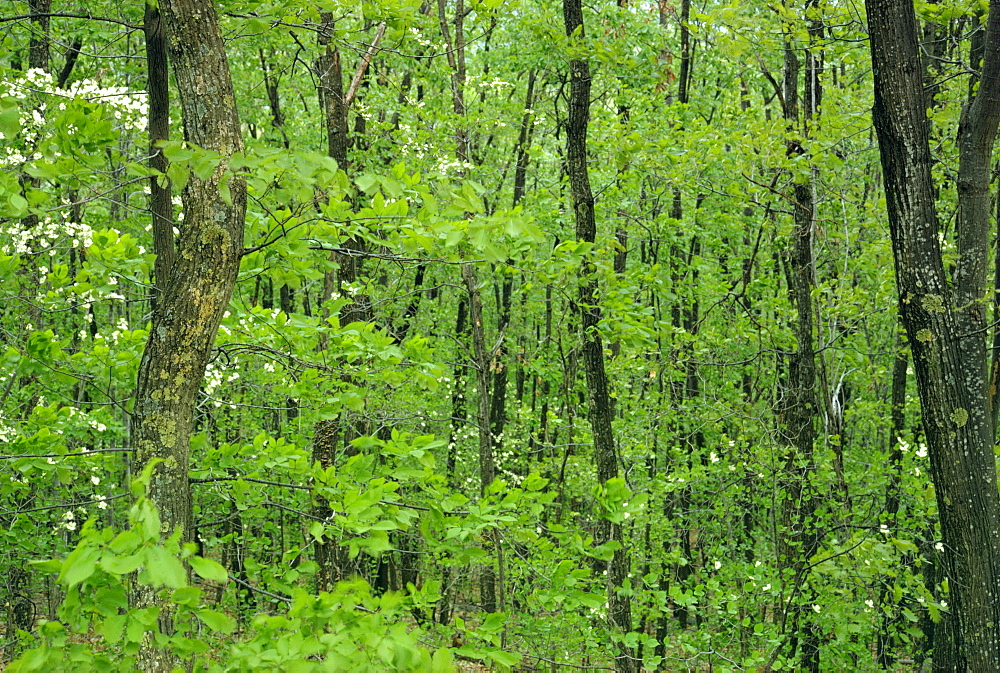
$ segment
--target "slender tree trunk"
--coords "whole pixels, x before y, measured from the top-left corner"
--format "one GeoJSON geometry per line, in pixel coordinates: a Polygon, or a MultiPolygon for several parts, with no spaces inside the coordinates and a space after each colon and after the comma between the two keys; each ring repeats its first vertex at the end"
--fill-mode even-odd
{"type": "Polygon", "coordinates": [[[32,32],[29,44],[29,67],[49,72],[50,66],[50,49],[49,30],[51,6],[51,0],[28,0],[28,6],[29,14],[31,14],[32,32]]]}
{"type": "MultiPolygon", "coordinates": [[[[598,331],[601,313],[597,291],[596,269],[591,261],[585,260],[581,266],[578,305],[581,317],[582,355],[588,391],[588,404],[598,481],[602,485],[619,476],[612,426],[612,405],[605,365],[603,342],[598,331]]],[[[590,185],[587,154],[587,136],[591,90],[591,75],[588,61],[574,58],[570,62],[570,91],[566,129],[567,167],[576,224],[576,236],[579,241],[593,243],[596,237],[596,223],[593,192],[590,185]]],[[[627,549],[623,546],[615,551],[607,570],[608,617],[613,634],[619,638],[630,632],[632,627],[630,598],[619,591],[626,582],[630,561],[627,549]]],[[[566,35],[583,40],[583,14],[581,0],[563,0],[566,35]]],[[[640,667],[633,650],[620,641],[614,663],[617,672],[634,673],[640,667]]],[[[623,541],[621,525],[603,519],[598,542],[623,541]]]]}
{"type": "MultiPolygon", "coordinates": [[[[887,488],[885,508],[888,524],[896,536],[898,528],[897,523],[901,500],[902,452],[901,443],[905,428],[905,405],[907,374],[909,359],[901,334],[897,339],[891,386],[891,426],[888,439],[889,445],[889,481],[887,488]]],[[[882,614],[876,649],[876,663],[884,669],[891,669],[896,661],[892,651],[893,643],[894,619],[888,614],[882,614]]],[[[881,580],[880,604],[885,604],[892,590],[893,577],[886,577],[881,580]]]]}
{"type": "MultiPolygon", "coordinates": [[[[796,350],[790,354],[787,393],[783,409],[783,433],[789,449],[783,460],[788,492],[782,514],[782,542],[778,561],[790,579],[789,591],[799,596],[787,606],[791,635],[790,640],[792,652],[800,645],[800,670],[819,673],[819,638],[811,607],[812,597],[806,565],[818,549],[820,542],[814,518],[817,507],[811,476],[815,471],[814,447],[817,436],[816,423],[818,418],[817,369],[813,330],[815,316],[811,293],[816,285],[813,240],[815,233],[815,176],[811,168],[809,178],[796,182],[793,191],[793,233],[788,259],[788,293],[796,312],[792,328],[796,341],[796,350]]],[[[803,145],[818,117],[821,92],[819,61],[811,48],[802,49],[805,62],[803,91],[799,105],[799,87],[800,65],[796,47],[789,36],[785,49],[784,88],[784,114],[792,139],[788,141],[787,153],[791,158],[805,155],[803,145]]],[[[810,42],[817,37],[817,19],[809,22],[810,42]]]]}
{"type": "Polygon", "coordinates": [[[926,109],[915,10],[909,0],[870,0],[867,5],[875,89],[874,122],[879,141],[902,320],[910,343],[929,452],[944,546],[942,570],[948,582],[952,626],[935,635],[934,669],[944,671],[1000,671],[1000,542],[993,423],[987,379],[985,298],[990,229],[988,188],[990,158],[1000,116],[1000,1],[992,0],[983,47],[982,73],[977,91],[966,105],[960,120],[957,235],[958,259],[952,282],[948,282],[941,254],[926,109]]]}
{"type": "MultiPolygon", "coordinates": [[[[8,631],[15,647],[18,630],[31,631],[34,625],[34,610],[30,597],[33,593],[32,586],[32,574],[26,564],[21,564],[19,559],[15,559],[8,571],[6,579],[8,631]]],[[[51,8],[51,0],[28,0],[29,13],[36,14],[31,19],[32,30],[29,45],[29,68],[48,71],[50,67],[49,27],[50,21],[47,15],[51,8]]],[[[27,260],[18,273],[18,296],[29,299],[22,302],[23,309],[19,316],[23,324],[31,325],[32,329],[38,330],[42,328],[41,322],[42,314],[38,303],[33,300],[38,291],[39,277],[37,268],[27,260]]],[[[21,227],[33,235],[40,223],[37,214],[30,214],[22,220],[21,227]]],[[[31,414],[38,400],[37,393],[30,394],[22,407],[22,416],[26,418],[31,414]]],[[[18,376],[18,387],[33,389],[35,381],[34,375],[18,376]]],[[[24,186],[39,187],[40,179],[22,175],[21,180],[24,186]]],[[[35,497],[35,487],[31,486],[28,494],[18,499],[23,507],[35,497]]]]}
{"type": "MultiPolygon", "coordinates": [[[[183,193],[185,221],[176,258],[154,311],[149,339],[140,364],[132,420],[133,443],[139,468],[157,458],[161,461],[153,471],[148,493],[159,509],[165,532],[180,531],[182,541],[192,541],[192,501],[188,478],[190,440],[197,397],[221,318],[232,295],[242,253],[246,196],[244,179],[228,173],[228,158],[243,148],[228,61],[213,4],[208,0],[161,0],[160,4],[183,111],[185,134],[189,142],[221,156],[220,164],[206,180],[192,174],[183,193]]],[[[139,654],[139,667],[145,671],[171,671],[178,662],[146,641],[139,654]]],[[[131,598],[135,607],[159,606],[156,591],[137,585],[131,598]]],[[[161,611],[161,628],[170,631],[170,615],[161,611]]]]}
{"type": "Polygon", "coordinates": [[[165,174],[169,163],[157,144],[169,139],[169,79],[167,49],[160,12],[157,5],[147,2],[145,6],[143,26],[145,38],[147,70],[147,88],[149,99],[149,167],[164,175],[150,178],[150,211],[152,219],[153,242],[156,255],[154,273],[158,294],[165,290],[175,255],[175,240],[170,186],[165,174]]]}
{"type": "MultiPolygon", "coordinates": [[[[463,264],[462,274],[469,297],[469,319],[473,345],[474,367],[476,374],[477,396],[477,420],[479,443],[480,496],[484,497],[488,488],[496,478],[496,470],[490,423],[491,408],[490,397],[490,363],[491,355],[486,347],[481,298],[477,275],[473,264],[463,264]]],[[[496,574],[491,567],[485,567],[480,580],[482,609],[487,612],[495,612],[497,608],[497,599],[496,574]]],[[[498,551],[496,531],[491,531],[492,546],[498,551]]]]}

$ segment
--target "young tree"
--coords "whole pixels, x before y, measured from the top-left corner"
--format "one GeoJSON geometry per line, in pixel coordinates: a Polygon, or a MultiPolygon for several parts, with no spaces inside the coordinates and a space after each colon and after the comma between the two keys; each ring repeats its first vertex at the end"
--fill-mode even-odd
{"type": "MultiPolygon", "coordinates": [[[[598,330],[601,318],[596,271],[592,262],[586,259],[581,265],[578,304],[581,316],[582,356],[588,392],[588,411],[594,444],[594,456],[599,484],[603,486],[620,475],[612,425],[613,412],[605,363],[603,342],[598,330]]],[[[566,161],[576,225],[576,236],[579,241],[593,244],[596,237],[595,201],[590,182],[587,153],[587,133],[590,113],[591,79],[590,65],[585,58],[574,58],[570,60],[570,89],[566,130],[566,161]]],[[[623,543],[622,524],[602,520],[601,543],[618,542],[607,569],[608,619],[613,632],[619,639],[632,630],[631,599],[622,592],[630,566],[629,555],[623,543]]],[[[582,39],[585,34],[581,0],[564,0],[564,15],[566,34],[572,39],[582,39]]],[[[634,650],[621,641],[615,660],[615,671],[630,673],[638,669],[634,650]]]]}
{"type": "Polygon", "coordinates": [[[929,141],[929,128],[918,44],[918,27],[913,4],[905,0],[871,0],[867,3],[875,90],[874,123],[878,135],[894,254],[900,311],[913,356],[944,545],[944,573],[948,581],[952,617],[941,635],[935,634],[934,670],[1000,671],[1000,546],[992,406],[996,395],[987,378],[986,280],[990,234],[989,165],[1000,116],[1000,2],[992,1],[981,54],[981,74],[963,110],[959,130],[958,215],[956,229],[958,259],[949,279],[942,256],[929,141]]]}

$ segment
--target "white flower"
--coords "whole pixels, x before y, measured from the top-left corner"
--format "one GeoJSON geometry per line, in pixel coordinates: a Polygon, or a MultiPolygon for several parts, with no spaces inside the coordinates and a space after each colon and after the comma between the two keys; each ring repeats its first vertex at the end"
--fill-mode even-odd
{"type": "Polygon", "coordinates": [[[710,455],[710,462],[712,463],[716,463],[720,461],[719,457],[718,456],[715,452],[711,452],[710,455]]]}
{"type": "Polygon", "coordinates": [[[717,570],[721,569],[722,565],[721,561],[718,561],[718,560],[714,562],[714,568],[717,570]]]}
{"type": "Polygon", "coordinates": [[[812,608],[816,613],[820,613],[821,611],[821,606],[817,604],[813,604],[812,607],[812,608]]]}
{"type": "Polygon", "coordinates": [[[100,484],[101,479],[96,475],[91,477],[91,480],[92,484],[96,486],[100,484]]]}
{"type": "Polygon", "coordinates": [[[944,546],[942,542],[936,542],[934,546],[937,551],[940,552],[944,552],[944,546]]]}
{"type": "Polygon", "coordinates": [[[874,608],[874,604],[873,600],[869,599],[865,601],[865,603],[868,608],[872,609],[874,608]]]}

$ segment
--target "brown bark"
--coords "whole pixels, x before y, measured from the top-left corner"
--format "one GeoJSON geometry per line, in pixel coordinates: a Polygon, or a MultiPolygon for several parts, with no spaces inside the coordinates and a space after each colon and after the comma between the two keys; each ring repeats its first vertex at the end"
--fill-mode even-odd
{"type": "MultiPolygon", "coordinates": [[[[447,0],[438,0],[439,21],[445,42],[447,59],[451,70],[451,80],[453,109],[456,115],[461,118],[465,116],[466,108],[464,100],[464,91],[466,78],[464,19],[465,15],[464,0],[456,0],[454,25],[455,29],[455,35],[453,43],[448,26],[447,15],[447,0]]],[[[464,164],[469,161],[469,140],[468,133],[464,126],[464,122],[461,122],[455,132],[456,142],[456,153],[458,160],[464,164]]]]}
{"type": "Polygon", "coordinates": [[[320,97],[324,109],[328,146],[328,155],[336,160],[341,169],[347,170],[347,154],[349,142],[348,131],[348,107],[344,99],[343,80],[343,71],[339,49],[331,40],[334,25],[331,13],[323,13],[319,34],[319,43],[323,51],[318,63],[318,73],[320,97]]]}
{"type": "Polygon", "coordinates": [[[145,6],[143,25],[145,40],[147,71],[149,149],[150,155],[149,166],[163,175],[150,178],[150,203],[155,259],[154,274],[158,293],[164,291],[175,256],[174,226],[170,184],[165,175],[169,163],[157,144],[169,139],[169,79],[167,49],[159,7],[147,2],[145,6]]]}
{"type": "Polygon", "coordinates": [[[483,497],[496,476],[496,472],[490,428],[490,354],[486,347],[481,298],[478,277],[474,266],[465,263],[462,267],[462,275],[469,298],[469,318],[473,344],[474,367],[476,371],[477,398],[477,422],[479,429],[480,492],[483,497]]]}
{"type": "MultiPolygon", "coordinates": [[[[334,22],[332,13],[323,13],[318,39],[323,52],[318,61],[319,96],[323,107],[329,157],[335,159],[340,169],[350,172],[349,154],[348,115],[359,86],[385,30],[385,24],[380,24],[371,45],[360,61],[348,93],[344,92],[344,74],[340,51],[332,39],[334,22]]],[[[338,418],[320,421],[315,425],[312,458],[325,469],[354,454],[357,450],[349,443],[368,431],[363,423],[351,419],[346,411],[338,418]]],[[[322,302],[327,301],[335,290],[342,293],[360,277],[366,245],[362,238],[356,237],[344,243],[344,252],[331,252],[330,260],[337,263],[336,269],[325,274],[322,302]]],[[[335,537],[329,535],[316,544],[317,584],[319,590],[331,590],[335,583],[360,568],[357,561],[352,562],[345,548],[340,547],[335,537]]],[[[339,316],[341,325],[372,320],[371,302],[366,294],[357,294],[352,302],[342,308],[339,316]]],[[[313,504],[313,514],[323,521],[330,516],[329,503],[319,496],[313,504]]],[[[344,377],[344,384],[356,385],[349,377],[344,377]]],[[[321,340],[321,349],[327,348],[324,336],[321,340]]]]}
{"type": "Polygon", "coordinates": [[[987,376],[985,297],[989,230],[989,164],[1000,115],[1000,2],[992,0],[983,45],[983,65],[978,91],[963,110],[958,136],[959,154],[957,241],[959,256],[952,283],[948,283],[940,250],[927,116],[918,43],[918,27],[913,4],[905,0],[872,0],[867,4],[875,88],[874,123],[879,139],[901,314],[913,357],[944,546],[942,571],[949,583],[950,626],[935,635],[934,670],[983,671],[1000,670],[1000,546],[994,440],[987,376]]]}
{"type": "MultiPolygon", "coordinates": [[[[196,401],[218,327],[232,294],[242,253],[246,197],[244,179],[228,173],[228,158],[243,148],[228,62],[213,3],[208,0],[161,0],[160,4],[181,101],[186,139],[194,145],[219,154],[223,160],[207,180],[192,174],[183,193],[185,220],[176,257],[152,318],[150,334],[139,369],[132,420],[132,440],[139,469],[153,459],[162,460],[153,471],[147,495],[158,505],[165,532],[180,531],[182,541],[192,540],[191,496],[188,480],[189,450],[196,401]]],[[[170,671],[177,663],[173,657],[147,643],[140,652],[138,667],[145,671],[170,671]]],[[[160,604],[154,591],[138,586],[131,597],[136,608],[160,604]]],[[[169,615],[161,613],[161,627],[170,630],[169,615]]]]}

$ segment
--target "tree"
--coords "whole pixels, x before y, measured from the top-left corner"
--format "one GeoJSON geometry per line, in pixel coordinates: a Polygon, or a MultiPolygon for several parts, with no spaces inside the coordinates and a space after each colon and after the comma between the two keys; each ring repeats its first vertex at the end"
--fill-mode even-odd
{"type": "Polygon", "coordinates": [[[953,616],[943,634],[935,634],[934,670],[983,671],[1000,668],[1000,539],[994,533],[1000,523],[994,450],[996,389],[990,387],[987,371],[987,278],[990,229],[989,167],[1000,114],[1000,3],[992,2],[980,53],[973,53],[973,66],[980,70],[976,87],[974,82],[959,125],[958,217],[956,227],[958,257],[949,279],[942,256],[925,98],[920,63],[917,22],[912,3],[893,0],[873,0],[867,3],[875,90],[874,122],[878,135],[894,254],[900,312],[912,354],[931,462],[944,546],[944,569],[953,616]]]}
{"type": "MultiPolygon", "coordinates": [[[[159,508],[165,529],[189,543],[194,541],[190,482],[190,440],[195,420],[195,407],[220,322],[232,295],[243,251],[243,233],[246,205],[245,180],[231,169],[230,160],[243,149],[231,75],[214,7],[208,0],[166,0],[161,7],[182,107],[186,140],[199,152],[211,152],[212,170],[206,175],[189,175],[182,197],[185,215],[175,258],[158,298],[148,341],[139,369],[131,424],[136,463],[141,467],[157,460],[148,495],[159,508]]],[[[177,662],[148,645],[139,658],[144,671],[170,671],[177,662]]],[[[135,607],[155,606],[161,602],[152,590],[140,586],[133,597],[135,607]]],[[[165,630],[169,631],[169,612],[164,610],[165,630]]]]}
{"type": "MultiPolygon", "coordinates": [[[[619,477],[617,452],[612,429],[613,410],[605,364],[604,346],[599,330],[602,312],[597,296],[598,284],[593,263],[587,257],[581,263],[578,302],[580,317],[581,349],[587,388],[588,415],[592,431],[598,488],[610,488],[619,477]]],[[[568,102],[566,133],[566,172],[569,178],[577,240],[583,243],[594,244],[596,237],[595,209],[588,168],[587,141],[591,93],[591,70],[586,58],[575,57],[569,62],[570,92],[568,102]]],[[[601,522],[600,544],[613,544],[613,553],[607,568],[608,621],[618,642],[618,653],[615,658],[615,671],[630,672],[637,670],[638,661],[632,648],[627,645],[625,637],[632,629],[631,602],[624,590],[630,565],[629,555],[623,541],[621,523],[607,519],[601,522]]],[[[564,0],[563,10],[566,35],[581,47],[585,35],[581,0],[564,0]]]]}

